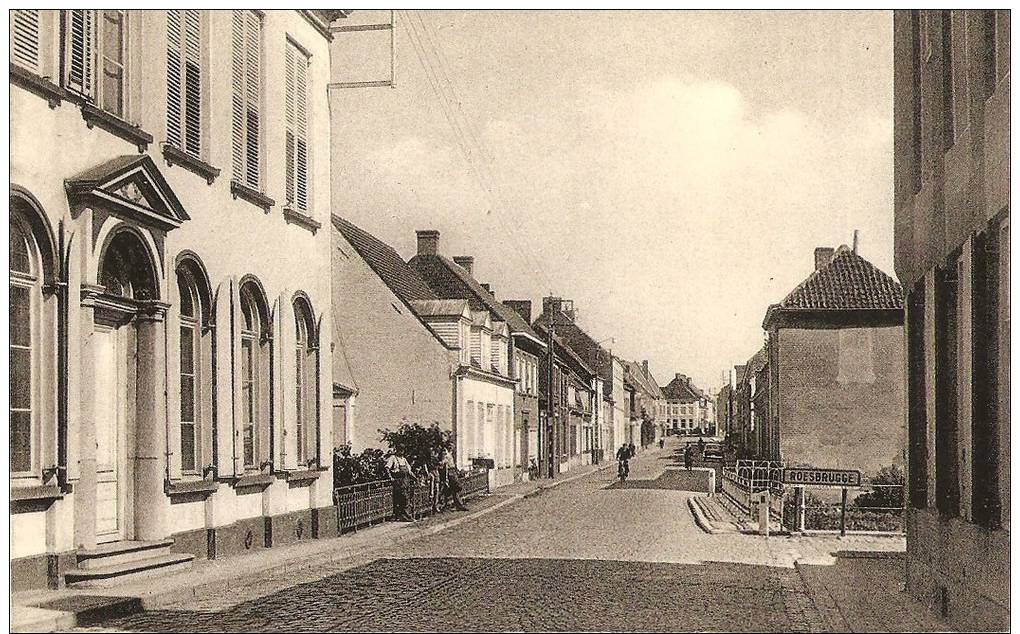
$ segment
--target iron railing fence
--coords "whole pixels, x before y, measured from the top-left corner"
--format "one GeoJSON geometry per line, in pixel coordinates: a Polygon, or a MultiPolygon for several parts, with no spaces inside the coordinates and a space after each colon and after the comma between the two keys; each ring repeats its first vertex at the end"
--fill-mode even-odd
{"type": "MultiPolygon", "coordinates": [[[[345,486],[334,489],[333,499],[336,510],[338,528],[340,532],[354,530],[390,519],[394,516],[394,480],[379,480],[372,482],[345,486]]],[[[435,473],[411,482],[408,498],[408,511],[411,516],[418,518],[432,513],[434,503],[441,494],[439,490],[439,478],[435,473]]],[[[461,472],[461,497],[465,500],[489,493],[488,469],[474,469],[461,472]]]]}

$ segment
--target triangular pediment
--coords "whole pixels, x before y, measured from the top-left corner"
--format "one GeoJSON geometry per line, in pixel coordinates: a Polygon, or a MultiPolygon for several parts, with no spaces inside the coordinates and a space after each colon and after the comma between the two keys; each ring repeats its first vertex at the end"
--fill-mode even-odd
{"type": "Polygon", "coordinates": [[[130,217],[143,224],[155,225],[165,230],[175,228],[190,218],[177,197],[151,158],[146,155],[129,155],[115,158],[79,174],[66,182],[68,194],[73,202],[100,206],[130,217]]]}

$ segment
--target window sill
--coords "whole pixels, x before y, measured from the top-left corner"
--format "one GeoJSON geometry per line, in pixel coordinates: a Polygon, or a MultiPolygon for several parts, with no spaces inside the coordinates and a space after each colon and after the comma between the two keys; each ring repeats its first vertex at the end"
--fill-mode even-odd
{"type": "Polygon", "coordinates": [[[55,500],[63,498],[63,494],[57,484],[51,485],[17,486],[12,486],[10,490],[10,499],[11,503],[23,501],[55,500]]]}
{"type": "Polygon", "coordinates": [[[173,145],[167,144],[163,144],[162,148],[164,158],[169,166],[179,165],[206,179],[207,184],[211,185],[219,175],[221,170],[209,164],[202,160],[187,153],[173,145]]]}
{"type": "Polygon", "coordinates": [[[97,125],[101,128],[137,146],[139,153],[144,153],[153,139],[152,135],[146,132],[139,127],[128,122],[115,115],[111,114],[89,102],[82,102],[81,107],[82,117],[90,129],[97,125]]]}
{"type": "Polygon", "coordinates": [[[319,478],[322,470],[317,469],[309,469],[287,472],[286,471],[285,478],[290,485],[294,486],[298,486],[310,484],[319,478]]]}
{"type": "Polygon", "coordinates": [[[190,480],[174,482],[165,482],[164,488],[166,495],[172,498],[184,496],[194,496],[207,497],[218,489],[219,483],[213,480],[190,480]]]}
{"type": "Polygon", "coordinates": [[[275,479],[272,474],[252,474],[254,475],[243,476],[234,481],[232,485],[234,489],[242,489],[257,488],[264,489],[273,483],[275,479]]]}
{"type": "Polygon", "coordinates": [[[66,92],[59,86],[48,79],[34,73],[10,61],[10,78],[12,83],[38,95],[46,100],[50,108],[56,108],[67,96],[66,92]]]}
{"type": "Polygon", "coordinates": [[[321,227],[321,223],[304,213],[293,209],[289,207],[284,207],[284,217],[287,222],[299,225],[309,230],[314,234],[321,227]]]}
{"type": "Polygon", "coordinates": [[[263,209],[266,213],[276,204],[274,200],[261,192],[244,184],[231,180],[230,185],[231,193],[234,199],[240,198],[263,209]]]}

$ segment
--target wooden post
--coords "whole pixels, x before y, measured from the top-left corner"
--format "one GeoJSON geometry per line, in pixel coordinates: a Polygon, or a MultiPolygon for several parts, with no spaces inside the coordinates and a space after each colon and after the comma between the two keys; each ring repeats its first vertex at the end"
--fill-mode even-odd
{"type": "Polygon", "coordinates": [[[796,508],[795,525],[796,530],[802,532],[805,530],[806,520],[806,497],[804,487],[796,487],[795,490],[796,508]]]}
{"type": "Polygon", "coordinates": [[[848,498],[848,491],[845,487],[842,490],[842,507],[840,527],[840,536],[845,538],[846,532],[847,504],[848,498]]]}

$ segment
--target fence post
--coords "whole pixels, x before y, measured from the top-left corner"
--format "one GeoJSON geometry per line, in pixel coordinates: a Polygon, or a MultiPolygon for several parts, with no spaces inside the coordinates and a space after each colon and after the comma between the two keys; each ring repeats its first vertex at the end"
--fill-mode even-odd
{"type": "Polygon", "coordinates": [[[845,537],[846,533],[847,504],[848,498],[848,490],[844,487],[842,490],[842,507],[840,527],[840,533],[841,537],[845,537]]]}
{"type": "Polygon", "coordinates": [[[795,529],[800,532],[805,531],[806,521],[806,497],[804,487],[795,487],[796,504],[795,525],[795,529]]]}

